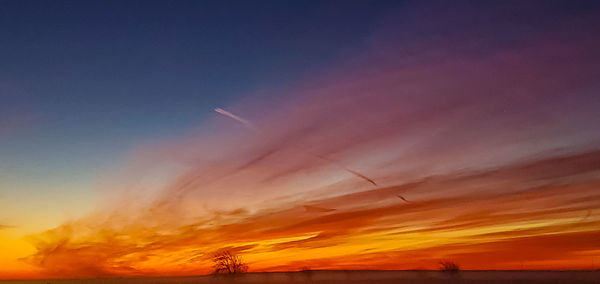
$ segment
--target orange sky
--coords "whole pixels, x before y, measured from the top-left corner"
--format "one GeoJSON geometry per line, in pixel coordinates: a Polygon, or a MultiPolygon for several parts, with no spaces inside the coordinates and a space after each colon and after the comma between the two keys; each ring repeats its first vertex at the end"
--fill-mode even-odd
{"type": "MultiPolygon", "coordinates": [[[[287,197],[274,208],[267,206],[252,212],[244,208],[215,212],[201,218],[179,219],[178,208],[158,203],[134,216],[121,216],[116,212],[75,221],[29,238],[38,251],[23,261],[41,267],[28,277],[77,277],[129,275],[185,275],[211,272],[210,255],[218,248],[228,248],[242,255],[253,271],[299,270],[306,266],[315,269],[436,269],[438,259],[453,259],[467,269],[591,269],[592,260],[600,251],[600,217],[597,212],[600,207],[600,179],[594,178],[600,168],[600,152],[596,151],[559,158],[512,164],[498,169],[466,172],[459,176],[439,175],[400,185],[363,190],[353,193],[303,200],[287,197]],[[523,186],[522,175],[539,183],[532,186],[523,186]],[[308,210],[305,205],[336,210],[308,210]],[[477,188],[482,184],[487,185],[485,191],[477,188]],[[410,202],[399,199],[399,194],[410,202]]],[[[26,267],[14,264],[14,276],[26,267]]]]}
{"type": "MultiPolygon", "coordinates": [[[[597,53],[600,41],[579,29],[567,30],[550,23],[533,36],[515,38],[516,43],[489,46],[478,30],[423,36],[420,41],[411,41],[410,33],[390,37],[390,28],[374,33],[361,51],[283,87],[266,87],[222,108],[234,115],[226,116],[208,109],[208,118],[189,132],[134,145],[129,155],[116,160],[109,168],[91,174],[97,195],[80,197],[75,189],[73,196],[29,196],[30,202],[9,204],[0,223],[0,279],[24,278],[198,275],[212,272],[211,255],[220,248],[236,252],[248,263],[250,271],[276,271],[310,269],[436,269],[440,259],[454,260],[464,269],[591,269],[600,267],[600,143],[597,53]],[[76,211],[63,217],[43,204],[54,201],[76,211]],[[26,213],[16,216],[18,206],[27,206],[26,213]]],[[[40,192],[46,191],[44,180],[36,180],[40,192]]],[[[588,22],[579,19],[572,23],[585,26],[588,22]]]]}

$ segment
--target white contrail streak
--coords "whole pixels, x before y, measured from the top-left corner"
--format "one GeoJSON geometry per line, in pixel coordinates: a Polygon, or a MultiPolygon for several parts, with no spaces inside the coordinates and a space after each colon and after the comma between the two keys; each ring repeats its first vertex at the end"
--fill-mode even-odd
{"type": "MultiPolygon", "coordinates": [[[[377,186],[376,182],[372,179],[356,171],[341,165],[337,162],[329,158],[314,154],[302,151],[316,158],[331,162],[339,166],[347,172],[368,182],[376,186],[377,186]]],[[[237,121],[256,131],[258,130],[252,123],[247,120],[240,117],[230,112],[220,108],[213,109],[218,113],[224,115],[237,121]]]]}
{"type": "Polygon", "coordinates": [[[215,108],[214,110],[218,113],[219,113],[235,120],[254,130],[256,130],[255,126],[247,120],[240,117],[230,112],[220,108],[215,108]]]}

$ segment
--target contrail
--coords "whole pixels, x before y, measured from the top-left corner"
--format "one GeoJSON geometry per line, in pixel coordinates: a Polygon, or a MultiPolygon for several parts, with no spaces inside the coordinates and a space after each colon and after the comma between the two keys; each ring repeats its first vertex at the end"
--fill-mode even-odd
{"type": "MultiPolygon", "coordinates": [[[[334,163],[353,175],[362,179],[376,186],[377,186],[376,182],[372,179],[356,171],[341,165],[335,161],[329,158],[324,157],[320,155],[310,153],[306,153],[312,156],[326,161],[334,163]]],[[[220,108],[213,109],[218,113],[224,115],[237,121],[245,125],[253,130],[258,130],[252,123],[247,120],[240,117],[230,112],[220,108]]]]}
{"type": "Polygon", "coordinates": [[[215,108],[214,110],[218,113],[224,115],[237,121],[254,130],[256,130],[255,126],[247,120],[240,117],[230,112],[220,108],[215,108]]]}
{"type": "Polygon", "coordinates": [[[407,203],[412,203],[409,201],[401,195],[397,195],[397,197],[401,199],[407,203]]]}
{"type": "Polygon", "coordinates": [[[334,160],[331,159],[320,155],[309,153],[312,156],[335,164],[342,168],[353,175],[367,181],[375,186],[377,186],[376,182],[372,179],[356,171],[339,164],[339,163],[334,160]]]}
{"type": "Polygon", "coordinates": [[[369,182],[375,186],[377,186],[376,182],[372,179],[360,173],[346,167],[344,167],[344,171],[345,170],[350,173],[369,182]]]}

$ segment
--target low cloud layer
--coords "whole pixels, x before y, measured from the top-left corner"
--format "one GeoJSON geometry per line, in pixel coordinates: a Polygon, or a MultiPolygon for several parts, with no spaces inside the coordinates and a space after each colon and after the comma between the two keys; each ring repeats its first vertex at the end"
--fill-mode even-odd
{"type": "Polygon", "coordinates": [[[599,195],[600,151],[509,165],[501,168],[453,175],[432,176],[410,183],[324,198],[291,202],[277,208],[264,208],[251,213],[244,209],[216,213],[183,225],[172,223],[149,225],[153,216],[151,212],[132,223],[119,224],[120,217],[99,223],[95,220],[81,220],[35,236],[39,252],[27,260],[60,275],[94,276],[103,275],[190,274],[210,271],[210,254],[220,248],[228,248],[245,256],[254,270],[296,270],[306,266],[323,269],[346,268],[400,269],[435,268],[436,259],[453,258],[469,269],[518,269],[525,263],[529,269],[559,269],[568,264],[570,268],[587,269],[587,260],[600,248],[593,240],[600,236],[599,195]],[[398,193],[411,199],[410,204],[399,200],[398,193]],[[525,183],[517,173],[525,172],[528,177],[525,183]],[[478,189],[481,184],[487,185],[484,190],[478,189]],[[565,175],[549,175],[558,171],[565,175]],[[329,207],[336,210],[315,210],[329,207]]]}

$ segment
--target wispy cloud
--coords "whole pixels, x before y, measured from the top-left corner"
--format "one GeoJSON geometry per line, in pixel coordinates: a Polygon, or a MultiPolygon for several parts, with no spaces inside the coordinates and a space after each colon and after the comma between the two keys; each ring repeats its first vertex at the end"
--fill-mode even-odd
{"type": "Polygon", "coordinates": [[[129,275],[158,273],[184,274],[210,268],[208,261],[211,252],[222,247],[228,247],[248,255],[254,270],[295,268],[293,263],[311,261],[311,267],[324,268],[346,267],[358,268],[367,263],[385,268],[433,267],[436,258],[453,257],[472,268],[517,268],[523,261],[533,268],[558,268],[568,262],[571,268],[586,268],[587,256],[598,249],[593,239],[599,234],[600,219],[595,213],[582,220],[587,211],[600,208],[599,195],[596,189],[600,184],[600,179],[584,177],[586,173],[599,174],[600,151],[513,165],[498,169],[455,176],[434,176],[416,183],[366,191],[310,201],[311,208],[338,208],[334,210],[305,210],[304,199],[276,208],[264,208],[253,213],[241,209],[229,212],[218,212],[205,219],[183,225],[173,223],[153,224],[150,214],[127,224],[100,220],[75,222],[33,237],[39,252],[27,260],[56,273],[82,276],[124,274],[129,275]],[[465,192],[460,190],[474,184],[493,183],[499,174],[507,183],[502,185],[515,189],[507,191],[492,190],[465,192]],[[530,168],[532,180],[546,179],[542,185],[524,184],[518,175],[507,176],[502,173],[530,168]],[[550,168],[570,172],[575,164],[580,170],[568,175],[546,178],[545,170],[550,168]],[[454,191],[453,196],[422,198],[417,197],[440,189],[454,191]],[[391,254],[400,257],[419,255],[415,263],[388,261],[391,254]],[[394,197],[399,192],[415,196],[415,201],[408,204],[394,197]],[[491,261],[481,262],[486,253],[499,254],[491,261]],[[589,161],[585,167],[579,162],[583,159],[589,161]],[[528,251],[526,255],[514,253],[528,251]]]}
{"type": "MultiPolygon", "coordinates": [[[[531,268],[585,268],[588,255],[599,248],[591,240],[598,237],[600,199],[596,190],[600,184],[600,131],[592,131],[585,125],[596,118],[599,103],[593,96],[600,64],[596,55],[600,42],[577,29],[565,30],[547,20],[546,25],[532,27],[537,37],[530,37],[531,31],[512,32],[494,26],[506,42],[489,42],[476,24],[438,34],[426,32],[447,26],[444,17],[412,42],[401,30],[392,36],[387,29],[373,38],[370,51],[319,73],[288,90],[281,96],[257,96],[262,106],[242,103],[226,108],[261,131],[239,131],[228,118],[216,115],[208,131],[140,151],[144,165],[173,164],[179,169],[149,201],[139,201],[149,193],[140,190],[96,213],[30,237],[38,252],[23,260],[41,267],[50,275],[82,276],[192,274],[210,271],[210,254],[223,246],[239,252],[249,261],[251,270],[275,270],[311,268],[433,268],[439,258],[452,257],[468,268],[519,268],[523,261],[531,268]],[[343,165],[377,181],[377,189],[338,166],[343,165]],[[486,255],[495,256],[484,262],[486,255]]],[[[561,18],[561,22],[597,31],[598,25],[585,16],[561,18]]],[[[397,28],[421,22],[409,17],[389,26],[397,28]]],[[[472,18],[473,24],[484,19],[472,18]]]]}

